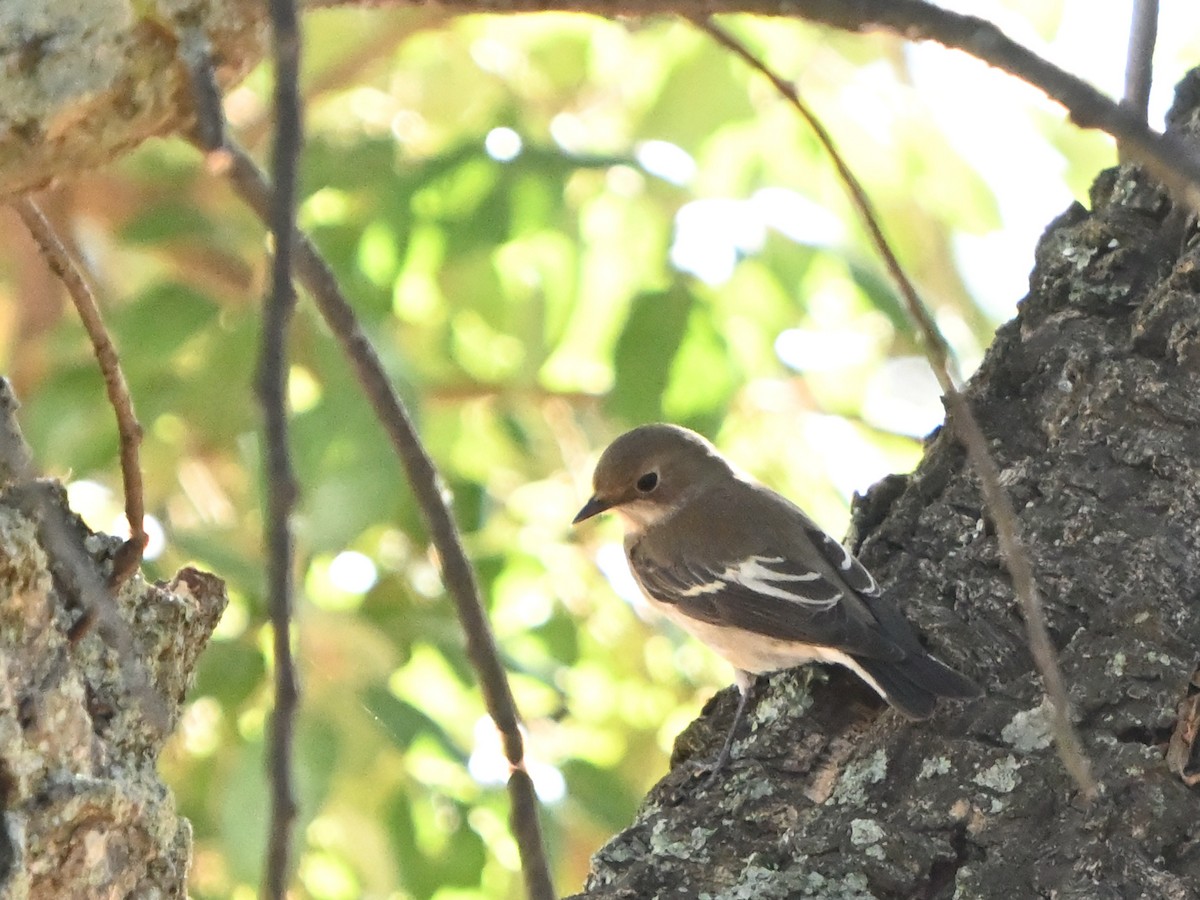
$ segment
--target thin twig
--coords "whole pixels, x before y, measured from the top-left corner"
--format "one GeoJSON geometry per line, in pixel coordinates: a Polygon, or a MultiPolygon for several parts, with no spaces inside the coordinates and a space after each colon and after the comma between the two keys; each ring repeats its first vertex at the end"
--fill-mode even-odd
{"type": "Polygon", "coordinates": [[[1139,116],[1143,123],[1147,123],[1150,94],[1153,76],[1153,57],[1157,34],[1159,11],[1159,0],[1134,0],[1127,55],[1122,106],[1139,116]]]}
{"type": "Polygon", "coordinates": [[[114,555],[110,584],[115,587],[124,583],[140,565],[147,538],[144,526],[144,495],[139,455],[142,430],[135,414],[131,395],[121,367],[119,357],[106,328],[94,295],[84,276],[54,228],[37,204],[27,196],[14,202],[14,207],[45,257],[50,268],[65,286],[92,344],[117,422],[126,515],[131,536],[114,555]]]}
{"type": "Polygon", "coordinates": [[[921,302],[884,236],[877,216],[865,191],[838,150],[832,137],[815,113],[803,102],[795,88],[772,70],[740,41],[711,19],[696,19],[694,24],[769,80],[773,86],[802,116],[828,154],[858,213],[872,243],[880,254],[890,275],[897,284],[925,341],[925,349],[931,365],[944,391],[949,392],[960,377],[950,349],[929,313],[921,302]]]}
{"type": "Polygon", "coordinates": [[[211,72],[211,45],[205,32],[196,25],[186,25],[180,29],[178,53],[189,76],[190,95],[194,103],[197,134],[197,139],[203,147],[218,148],[224,144],[226,123],[221,109],[222,97],[216,80],[207,73],[211,72]]]}
{"type": "Polygon", "coordinates": [[[1069,700],[1047,627],[1030,559],[1022,541],[1016,512],[1001,484],[999,469],[989,450],[986,438],[950,371],[950,348],[923,304],[884,235],[869,198],[814,112],[804,103],[793,86],[782,79],[740,41],[710,19],[697,20],[697,26],[772,82],[773,86],[805,119],[830,157],[874,245],[922,335],[927,358],[945,396],[950,421],[980,479],[984,502],[996,525],[997,538],[1008,565],[1025,620],[1029,645],[1054,712],[1053,723],[1057,748],[1068,771],[1088,800],[1098,794],[1090,764],[1070,718],[1069,700]]]}
{"type": "MultiPolygon", "coordinates": [[[[453,599],[467,641],[467,654],[479,681],[486,707],[501,736],[502,747],[512,770],[507,785],[510,798],[512,831],[520,853],[527,896],[532,900],[552,900],[556,897],[545,849],[534,786],[526,771],[519,713],[480,596],[478,586],[451,511],[448,492],[397,393],[330,269],[308,237],[298,229],[294,231],[294,273],[308,291],[345,354],[398,455],[438,555],[447,591],[453,599]]],[[[270,220],[273,203],[271,189],[264,174],[243,149],[228,139],[220,148],[203,144],[201,135],[218,133],[212,126],[198,129],[195,138],[208,159],[216,159],[235,190],[264,223],[270,220]]],[[[211,62],[191,77],[212,80],[211,62]]]]}
{"type": "MultiPolygon", "coordinates": [[[[268,6],[273,35],[276,126],[272,163],[274,188],[266,220],[273,235],[272,289],[265,306],[257,388],[264,418],[269,608],[273,632],[275,697],[271,720],[269,759],[271,790],[271,815],[264,889],[267,898],[285,900],[292,859],[292,833],[298,810],[292,771],[295,722],[299,699],[298,677],[292,651],[293,580],[294,554],[291,518],[298,491],[288,450],[287,390],[287,334],[297,301],[292,280],[297,172],[302,132],[301,110],[298,83],[300,44],[296,12],[292,0],[270,0],[268,6]]],[[[220,108],[203,100],[198,105],[201,116],[217,116],[220,108]]],[[[200,122],[207,135],[224,135],[225,128],[214,129],[200,122]]]]}
{"type": "MultiPolygon", "coordinates": [[[[454,602],[466,637],[468,656],[479,680],[485,704],[500,733],[505,755],[512,769],[508,784],[512,808],[514,836],[518,839],[527,894],[531,900],[551,900],[555,897],[537,815],[537,800],[525,771],[523,739],[519,727],[519,715],[479,594],[479,590],[450,509],[448,491],[424,447],[409,416],[333,274],[308,237],[296,231],[296,272],[341,346],[400,459],[439,556],[445,585],[454,602]]],[[[261,172],[241,148],[231,143],[225,149],[230,155],[229,177],[236,191],[260,217],[266,216],[271,192],[261,172]]]]}

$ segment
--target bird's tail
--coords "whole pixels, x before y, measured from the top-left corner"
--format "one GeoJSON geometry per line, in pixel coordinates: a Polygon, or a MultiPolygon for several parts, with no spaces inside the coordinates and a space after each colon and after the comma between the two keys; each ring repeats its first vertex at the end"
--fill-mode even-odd
{"type": "Polygon", "coordinates": [[[915,719],[926,719],[933,713],[938,698],[969,699],[981,696],[982,690],[975,683],[927,653],[920,650],[899,661],[888,661],[855,656],[854,661],[875,683],[888,702],[905,716],[915,719]]]}

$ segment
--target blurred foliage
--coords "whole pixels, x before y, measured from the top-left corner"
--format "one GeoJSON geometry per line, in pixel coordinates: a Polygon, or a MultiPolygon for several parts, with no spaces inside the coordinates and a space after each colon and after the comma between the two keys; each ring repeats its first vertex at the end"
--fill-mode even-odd
{"type": "MultiPolygon", "coordinates": [[[[803,503],[832,531],[844,529],[851,493],[919,459],[919,437],[938,421],[937,395],[913,358],[920,349],[825,159],[796,114],[761,81],[684,23],[621,23],[568,15],[456,19],[424,10],[314,13],[306,19],[307,137],[300,216],[336,271],[447,480],[524,718],[557,878],[564,892],[578,887],[597,845],[632,818],[639,797],[664,772],[671,740],[730,673],[679,633],[648,628],[620,577],[618,530],[610,521],[571,531],[597,450],[629,425],[664,418],[704,430],[745,467],[803,503]]],[[[466,899],[518,896],[517,854],[507,826],[506,774],[419,518],[392,452],[321,321],[302,303],[292,337],[293,451],[304,491],[298,517],[301,658],[305,685],[296,756],[301,792],[299,896],[466,899]]],[[[143,421],[148,506],[166,537],[147,574],[162,578],[189,562],[227,578],[232,599],[162,765],[197,838],[191,889],[195,898],[253,897],[259,880],[265,829],[264,724],[271,698],[263,590],[258,415],[253,394],[258,306],[265,282],[263,229],[186,144],[164,140],[58,190],[46,200],[90,263],[143,421]]],[[[1037,230],[1113,156],[1105,138],[1072,132],[1048,105],[1035,106],[1018,138],[1054,160],[1047,175],[970,155],[971,135],[946,124],[953,100],[924,105],[933,54],[973,91],[1002,79],[932,48],[919,53],[883,36],[850,36],[783,21],[743,21],[736,27],[785,77],[797,79],[868,187],[890,234],[968,370],[1018,298],[1037,230]],[[1013,208],[1033,217],[1021,244],[988,243],[1014,227],[1013,208]]],[[[23,424],[44,469],[72,480],[72,498],[97,528],[121,528],[114,425],[87,344],[13,216],[0,254],[0,363],[24,397],[23,424]]],[[[262,157],[268,152],[270,73],[259,71],[226,98],[233,129],[262,157]]],[[[1041,14],[1037,28],[1053,36],[1055,17],[1041,14]]],[[[1005,133],[990,144],[1020,157],[1005,133]]]]}

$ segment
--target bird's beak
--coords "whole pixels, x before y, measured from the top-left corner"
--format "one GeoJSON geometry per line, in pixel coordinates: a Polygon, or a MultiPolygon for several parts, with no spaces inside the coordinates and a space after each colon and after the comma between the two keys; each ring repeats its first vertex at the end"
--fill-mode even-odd
{"type": "Polygon", "coordinates": [[[572,521],[573,525],[578,524],[610,508],[614,505],[611,501],[604,500],[597,496],[593,496],[582,508],[572,521]]]}

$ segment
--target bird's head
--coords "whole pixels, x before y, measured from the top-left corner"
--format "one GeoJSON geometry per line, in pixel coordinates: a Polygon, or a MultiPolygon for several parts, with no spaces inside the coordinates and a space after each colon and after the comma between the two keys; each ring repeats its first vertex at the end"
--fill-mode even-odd
{"type": "Polygon", "coordinates": [[[607,510],[620,513],[628,531],[636,533],[672,514],[689,498],[716,480],[731,473],[730,467],[709,442],[698,434],[682,427],[665,424],[639,426],[617,438],[601,455],[593,476],[593,494],[572,522],[577,524],[607,510]]]}

